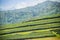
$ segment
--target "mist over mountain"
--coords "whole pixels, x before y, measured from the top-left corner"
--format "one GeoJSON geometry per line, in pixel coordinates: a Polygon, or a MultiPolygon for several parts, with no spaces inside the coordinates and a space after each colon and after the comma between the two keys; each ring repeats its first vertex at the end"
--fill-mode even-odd
{"type": "Polygon", "coordinates": [[[12,10],[4,11],[0,11],[0,17],[1,15],[0,19],[2,19],[0,21],[5,24],[7,24],[19,22],[27,21],[37,17],[41,18],[40,17],[49,15],[58,14],[60,13],[60,3],[58,2],[49,1],[45,1],[45,2],[38,4],[34,6],[24,8],[20,9],[12,10]]]}

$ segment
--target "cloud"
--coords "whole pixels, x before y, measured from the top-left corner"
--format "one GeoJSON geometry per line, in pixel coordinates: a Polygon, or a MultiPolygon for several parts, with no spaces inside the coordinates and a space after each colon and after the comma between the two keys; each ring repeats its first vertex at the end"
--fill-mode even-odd
{"type": "Polygon", "coordinates": [[[5,1],[1,3],[4,4],[0,6],[0,9],[4,10],[8,10],[17,9],[23,8],[36,5],[39,3],[41,3],[47,0],[11,0],[7,1],[5,0],[5,1]]]}
{"type": "Polygon", "coordinates": [[[15,7],[16,9],[23,8],[30,6],[33,6],[39,4],[37,3],[41,3],[47,0],[33,0],[29,2],[24,2],[24,1],[20,3],[16,3],[15,5],[17,5],[15,7]]]}
{"type": "MultiPolygon", "coordinates": [[[[38,5],[36,4],[41,3],[48,0],[5,0],[4,1],[2,0],[0,7],[0,10],[8,10],[19,9],[31,6],[38,5]]],[[[55,1],[60,2],[60,0],[49,0],[50,1],[55,1]]]]}

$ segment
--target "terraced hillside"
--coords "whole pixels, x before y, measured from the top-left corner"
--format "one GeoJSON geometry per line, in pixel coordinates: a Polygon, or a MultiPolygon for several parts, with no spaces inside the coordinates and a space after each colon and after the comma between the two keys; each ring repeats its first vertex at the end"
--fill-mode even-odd
{"type": "MultiPolygon", "coordinates": [[[[6,28],[8,27],[2,28],[1,29],[1,33],[0,34],[3,38],[8,39],[25,39],[38,38],[51,37],[57,36],[58,35],[59,36],[60,35],[59,31],[56,30],[60,30],[60,19],[59,21],[60,17],[60,16],[56,16],[54,17],[49,17],[41,19],[32,20],[21,23],[20,26],[12,27],[10,27],[6,28]],[[21,26],[21,24],[22,24],[22,25],[21,26]],[[54,31],[55,30],[57,31],[54,31]],[[56,33],[56,34],[55,35],[55,33],[56,33]]],[[[11,24],[11,26],[12,26],[12,25],[11,24]]],[[[14,26],[15,26],[15,25],[14,24],[14,26]]]]}
{"type": "Polygon", "coordinates": [[[25,40],[25,39],[28,40],[28,39],[35,39],[35,38],[46,38],[46,37],[60,37],[60,32],[59,32],[60,31],[60,6],[57,5],[60,5],[60,3],[56,2],[47,1],[41,4],[38,4],[38,6],[36,7],[35,5],[34,8],[32,7],[25,8],[23,10],[21,9],[21,10],[13,10],[11,11],[10,9],[9,11],[0,12],[1,15],[2,15],[0,19],[1,19],[1,22],[0,22],[0,38],[1,40],[25,40]],[[38,10],[38,13],[36,13],[37,10],[38,10]],[[23,19],[23,21],[19,19],[23,19]],[[40,10],[44,9],[43,11],[40,10]],[[22,17],[21,17],[21,14],[22,14],[22,17]],[[34,16],[31,16],[31,15],[34,15],[34,16]],[[37,8],[37,10],[35,8],[37,8]],[[31,13],[29,11],[31,11],[31,13]],[[29,15],[29,13],[31,14],[29,15]],[[2,16],[4,16],[3,18],[2,16]],[[30,8],[33,8],[33,9],[30,8]],[[45,10],[47,10],[45,11],[45,10]],[[16,19],[16,18],[18,18],[16,19]],[[46,4],[47,4],[47,5],[46,4]],[[56,5],[55,5],[56,4],[56,5]],[[45,6],[46,5],[46,6],[45,6]],[[43,6],[43,7],[42,7],[43,6]],[[41,8],[40,8],[41,7],[41,8]],[[40,9],[39,8],[40,8],[40,9]],[[34,10],[33,9],[34,9],[34,10]],[[38,9],[39,9],[39,10],[38,9]],[[26,10],[26,11],[25,11],[26,10]],[[32,11],[31,11],[32,10],[32,11]],[[35,10],[35,11],[34,10],[35,10]],[[16,13],[15,13],[16,12],[16,13]],[[33,13],[32,12],[33,12],[33,13]],[[34,12],[35,12],[35,13],[34,12]],[[20,14],[20,15],[19,15],[20,14]],[[17,15],[18,15],[18,16],[17,15]],[[16,22],[15,22],[16,21],[16,22]]]}

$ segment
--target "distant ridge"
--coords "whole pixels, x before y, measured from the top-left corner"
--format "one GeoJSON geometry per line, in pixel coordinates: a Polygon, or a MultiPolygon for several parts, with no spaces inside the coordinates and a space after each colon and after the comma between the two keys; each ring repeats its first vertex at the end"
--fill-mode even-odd
{"type": "Polygon", "coordinates": [[[43,16],[53,15],[56,14],[60,14],[60,3],[58,2],[48,1],[46,1],[40,4],[37,4],[37,5],[25,8],[13,10],[4,11],[0,11],[1,16],[3,16],[1,19],[1,22],[5,24],[7,24],[19,22],[27,21],[37,17],[41,17],[40,18],[43,16]],[[3,15],[3,14],[4,14],[5,15],[3,15]]]}

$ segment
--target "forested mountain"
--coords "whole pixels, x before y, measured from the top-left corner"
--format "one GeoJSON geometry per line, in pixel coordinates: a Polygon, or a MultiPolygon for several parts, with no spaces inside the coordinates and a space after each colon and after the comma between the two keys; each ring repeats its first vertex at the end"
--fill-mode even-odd
{"type": "Polygon", "coordinates": [[[45,1],[45,2],[37,4],[38,5],[33,6],[20,9],[12,10],[4,11],[0,11],[0,17],[1,15],[0,19],[1,23],[5,24],[9,23],[8,24],[17,22],[21,22],[30,20],[37,17],[41,18],[43,16],[51,15],[55,14],[59,14],[60,12],[60,3],[58,2],[49,1],[45,1]]]}

